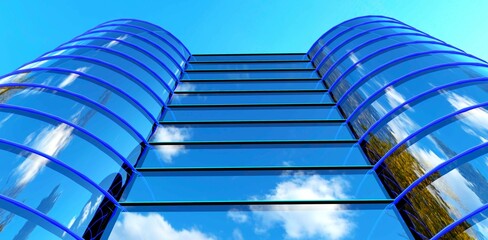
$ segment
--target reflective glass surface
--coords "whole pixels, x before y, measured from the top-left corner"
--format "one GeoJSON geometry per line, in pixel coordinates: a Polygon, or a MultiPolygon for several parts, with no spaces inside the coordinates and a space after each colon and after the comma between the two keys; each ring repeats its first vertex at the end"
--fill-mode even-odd
{"type": "Polygon", "coordinates": [[[369,164],[361,150],[357,145],[350,143],[330,143],[322,144],[318,143],[296,144],[289,144],[247,144],[203,145],[157,145],[150,148],[143,161],[140,167],[147,168],[190,167],[250,167],[283,166],[330,166],[353,165],[367,165],[369,164]]]}
{"type": "Polygon", "coordinates": [[[179,207],[163,207],[150,209],[129,208],[132,212],[121,213],[117,221],[109,239],[137,239],[155,234],[162,236],[170,233],[173,238],[194,239],[295,239],[333,239],[337,240],[346,239],[412,239],[410,234],[400,220],[396,209],[387,207],[382,204],[372,205],[347,205],[333,204],[331,205],[289,205],[215,206],[189,207],[184,210],[179,207]],[[133,228],[133,222],[140,222],[146,228],[133,228]]]}
{"type": "Polygon", "coordinates": [[[176,91],[201,91],[218,90],[222,91],[231,90],[284,90],[307,89],[326,89],[321,80],[305,80],[283,81],[275,81],[277,80],[269,81],[218,81],[198,82],[194,82],[190,81],[182,81],[177,85],[176,91]]]}
{"type": "Polygon", "coordinates": [[[486,230],[488,226],[488,221],[487,217],[488,213],[488,209],[481,212],[463,222],[459,225],[444,235],[441,239],[486,239],[486,230]]]}
{"type": "Polygon", "coordinates": [[[296,200],[298,195],[303,200],[335,200],[358,199],[383,199],[387,198],[376,177],[375,173],[368,173],[368,170],[325,170],[295,171],[288,170],[280,171],[248,170],[244,171],[201,171],[181,172],[146,172],[136,178],[130,192],[125,201],[132,202],[183,201],[239,201],[274,200],[296,200]],[[290,191],[291,189],[295,190],[289,194],[283,194],[283,191],[290,191]],[[323,194],[305,194],[308,192],[315,192],[323,194]]]}
{"type": "Polygon", "coordinates": [[[187,72],[184,74],[182,79],[189,80],[201,79],[218,80],[227,80],[238,79],[242,80],[251,79],[287,79],[318,78],[318,74],[314,71],[310,70],[297,70],[295,71],[291,70],[275,71],[269,70],[271,71],[227,71],[205,72],[187,72]]]}
{"type": "Polygon", "coordinates": [[[308,57],[304,54],[277,54],[261,55],[255,54],[257,55],[193,55],[190,59],[190,61],[201,62],[225,61],[226,62],[250,61],[291,61],[304,60],[308,60],[308,57]]]}
{"type": "Polygon", "coordinates": [[[308,62],[259,62],[237,63],[230,63],[232,62],[224,63],[204,63],[194,62],[187,65],[186,70],[254,70],[267,69],[271,70],[278,69],[302,69],[304,68],[313,69],[312,63],[308,62]]]}
{"type": "Polygon", "coordinates": [[[287,140],[347,140],[354,139],[347,126],[341,123],[291,123],[251,124],[233,123],[231,124],[180,124],[176,125],[166,124],[160,125],[151,139],[151,141],[158,142],[204,141],[232,141],[287,140]]]}
{"type": "Polygon", "coordinates": [[[282,92],[278,93],[210,93],[188,94],[173,94],[171,101],[171,105],[188,104],[249,104],[268,103],[270,104],[275,103],[279,104],[294,103],[333,103],[328,92],[282,92]]]}
{"type": "Polygon", "coordinates": [[[177,121],[224,121],[267,120],[307,120],[342,119],[343,118],[336,107],[328,106],[284,106],[262,107],[247,106],[247,107],[239,106],[241,107],[204,107],[182,108],[167,108],[163,116],[162,121],[166,122],[177,121]]]}

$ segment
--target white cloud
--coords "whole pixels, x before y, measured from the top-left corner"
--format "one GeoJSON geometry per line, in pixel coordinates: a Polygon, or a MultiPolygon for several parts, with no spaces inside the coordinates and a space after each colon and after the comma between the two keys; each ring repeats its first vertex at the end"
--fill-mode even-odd
{"type": "Polygon", "coordinates": [[[232,209],[227,212],[227,216],[235,222],[239,223],[243,223],[248,221],[248,214],[247,216],[246,212],[240,211],[236,209],[232,209]]]}
{"type": "MultiPolygon", "coordinates": [[[[70,142],[73,129],[71,126],[65,124],[61,124],[53,128],[52,126],[44,128],[29,144],[33,148],[39,151],[51,156],[55,156],[70,142]]],[[[16,174],[20,175],[20,177],[17,181],[16,185],[20,187],[25,185],[34,179],[34,178],[42,169],[46,165],[48,161],[47,159],[36,154],[30,154],[23,163],[19,165],[15,171],[16,174]]]]}
{"type": "Polygon", "coordinates": [[[236,240],[244,240],[244,238],[240,230],[238,229],[234,229],[232,233],[233,239],[236,240]]]}
{"type": "MultiPolygon", "coordinates": [[[[75,73],[72,73],[62,81],[58,86],[59,88],[63,88],[71,84],[75,79],[79,77],[79,75],[75,73]]],[[[90,67],[79,67],[81,68],[77,68],[76,71],[79,72],[85,73],[89,68],[90,67]]]]}
{"type": "MultiPolygon", "coordinates": [[[[189,129],[185,128],[178,128],[171,126],[163,126],[159,127],[154,136],[154,140],[157,142],[182,142],[190,137],[190,133],[189,129]]],[[[162,159],[165,163],[172,163],[173,158],[185,151],[185,147],[182,145],[161,145],[156,148],[161,155],[162,159]]]]}
{"type": "Polygon", "coordinates": [[[128,212],[122,213],[121,220],[117,221],[109,238],[111,240],[119,240],[117,239],[130,240],[134,239],[155,240],[165,239],[172,240],[213,240],[217,238],[208,235],[194,228],[178,230],[172,227],[170,223],[164,219],[164,217],[155,213],[150,213],[145,216],[141,214],[128,212]]]}
{"type": "MultiPolygon", "coordinates": [[[[345,205],[330,204],[314,206],[313,211],[308,205],[294,205],[252,206],[251,209],[258,222],[257,233],[264,232],[276,225],[280,225],[285,229],[286,237],[293,239],[307,238],[336,240],[341,239],[349,235],[355,227],[354,223],[349,220],[353,216],[352,211],[346,209],[345,205]]],[[[280,183],[268,194],[261,200],[324,200],[343,199],[348,197],[343,191],[349,187],[349,183],[341,177],[334,177],[329,180],[325,179],[318,175],[305,176],[304,174],[295,174],[291,180],[280,183]]]]}

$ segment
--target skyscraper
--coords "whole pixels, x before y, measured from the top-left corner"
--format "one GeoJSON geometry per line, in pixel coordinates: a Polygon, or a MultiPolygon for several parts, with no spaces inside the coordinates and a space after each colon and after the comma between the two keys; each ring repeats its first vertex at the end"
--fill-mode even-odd
{"type": "Polygon", "coordinates": [[[476,239],[485,236],[486,192],[488,168],[485,148],[488,137],[486,84],[488,74],[486,62],[394,19],[380,16],[365,16],[343,22],[322,35],[307,53],[194,55],[172,34],[157,26],[140,20],[122,19],[103,23],[1,78],[0,131],[1,156],[0,237],[7,239],[304,239],[476,239]]]}

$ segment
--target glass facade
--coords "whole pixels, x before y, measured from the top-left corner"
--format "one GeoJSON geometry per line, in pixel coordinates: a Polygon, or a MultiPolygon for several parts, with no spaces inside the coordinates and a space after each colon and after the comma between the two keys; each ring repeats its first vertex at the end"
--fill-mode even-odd
{"type": "Polygon", "coordinates": [[[380,16],[366,16],[349,20],[334,27],[321,36],[307,53],[194,55],[172,34],[157,26],[140,20],[122,19],[103,23],[14,71],[0,78],[0,162],[0,239],[11,239],[333,239],[486,239],[487,186],[488,106],[487,97],[488,63],[394,19],[380,16]]]}

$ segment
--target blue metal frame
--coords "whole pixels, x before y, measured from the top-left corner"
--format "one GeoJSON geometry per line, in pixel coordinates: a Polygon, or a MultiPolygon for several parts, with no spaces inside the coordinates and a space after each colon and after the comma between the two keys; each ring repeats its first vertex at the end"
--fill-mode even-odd
{"type": "Polygon", "coordinates": [[[378,126],[386,119],[392,115],[397,111],[407,105],[412,105],[415,101],[431,94],[435,93],[440,90],[451,87],[456,86],[460,86],[460,87],[465,84],[469,84],[471,83],[488,81],[488,77],[484,77],[486,78],[480,78],[461,80],[457,81],[430,89],[427,91],[417,95],[407,100],[391,110],[382,117],[380,118],[372,125],[366,130],[358,140],[358,142],[363,142],[368,135],[371,131],[372,131],[378,126]]]}
{"type": "Polygon", "coordinates": [[[158,101],[158,103],[164,107],[166,107],[166,104],[163,99],[162,99],[144,82],[130,73],[117,66],[110,63],[93,58],[81,56],[73,55],[56,55],[52,56],[40,57],[19,67],[19,70],[27,65],[35,63],[41,61],[55,59],[64,59],[62,58],[71,59],[76,59],[90,61],[101,65],[110,68],[112,68],[119,72],[120,74],[125,75],[129,77],[136,82],[144,87],[146,92],[147,92],[154,96],[152,97],[158,101]]]}
{"type": "MultiPolygon", "coordinates": [[[[177,82],[178,77],[158,58],[151,53],[142,48],[138,46],[123,40],[121,40],[105,37],[78,37],[76,38],[71,40],[61,45],[61,47],[67,44],[74,43],[85,40],[101,40],[116,41],[125,44],[138,51],[148,56],[154,60],[157,64],[164,68],[167,73],[170,74],[177,82]]],[[[120,52],[120,51],[109,48],[115,51],[120,52]]],[[[85,44],[84,44],[80,46],[85,46],[85,44]]],[[[69,45],[72,46],[74,45],[69,45]]]]}
{"type": "MultiPolygon", "coordinates": [[[[117,19],[105,22],[106,23],[102,23],[105,24],[118,21],[130,21],[139,22],[151,25],[155,27],[168,34],[169,35],[181,45],[186,51],[189,56],[191,56],[192,55],[186,46],[177,38],[170,32],[164,29],[159,26],[149,22],[137,19],[125,18],[120,18],[122,19],[117,19]]],[[[152,29],[147,31],[151,31],[152,33],[152,29]]],[[[130,26],[132,26],[131,24],[130,26]]]]}
{"type": "Polygon", "coordinates": [[[133,33],[120,30],[101,29],[103,30],[92,30],[87,32],[77,37],[80,37],[91,34],[98,33],[117,33],[129,35],[146,43],[157,49],[170,59],[181,72],[185,71],[184,70],[181,66],[171,54],[170,54],[160,46],[152,41],[142,36],[133,33]]]}
{"type": "Polygon", "coordinates": [[[323,51],[323,49],[331,43],[335,41],[336,39],[349,32],[356,29],[356,28],[361,26],[366,25],[377,23],[398,23],[396,24],[407,26],[404,24],[396,20],[374,20],[372,21],[360,23],[356,25],[351,26],[338,33],[334,36],[325,42],[317,51],[315,55],[311,58],[311,62],[314,62],[316,59],[319,53],[323,51]]]}
{"type": "Polygon", "coordinates": [[[29,113],[36,115],[42,116],[47,118],[67,125],[83,133],[96,141],[107,149],[118,157],[123,163],[127,165],[127,167],[131,169],[131,171],[137,173],[137,171],[128,160],[124,157],[110,145],[90,132],[83,128],[77,125],[67,121],[59,117],[46,113],[33,109],[29,108],[6,104],[0,102],[0,109],[7,109],[19,111],[29,113]]]}
{"type": "Polygon", "coordinates": [[[444,235],[455,228],[456,227],[461,224],[468,219],[482,212],[487,209],[488,209],[488,204],[484,204],[486,205],[481,206],[465,216],[455,221],[447,226],[432,237],[431,240],[435,240],[439,239],[444,235]]]}
{"type": "Polygon", "coordinates": [[[454,112],[437,119],[420,128],[416,131],[408,136],[406,138],[399,142],[386,153],[385,153],[383,157],[376,162],[372,170],[377,170],[381,164],[397,150],[404,144],[411,139],[422,133],[426,130],[437,125],[450,118],[458,115],[473,109],[481,107],[488,106],[488,102],[484,102],[486,103],[483,103],[467,107],[454,112]]]}
{"type": "Polygon", "coordinates": [[[80,72],[66,69],[56,68],[41,68],[38,67],[34,68],[28,68],[14,71],[8,74],[1,76],[0,75],[0,79],[11,76],[24,73],[36,72],[49,71],[54,71],[62,73],[76,74],[89,79],[92,80],[99,82],[115,90],[121,94],[126,97],[139,107],[139,108],[143,110],[142,112],[150,118],[154,123],[158,123],[158,121],[142,104],[125,92],[119,88],[99,78],[80,72]]]}
{"type": "Polygon", "coordinates": [[[368,31],[361,32],[355,35],[338,45],[329,52],[327,54],[319,63],[316,67],[316,69],[320,69],[326,63],[330,56],[331,56],[337,51],[350,42],[362,36],[366,35],[371,32],[378,30],[389,29],[404,29],[415,30],[408,27],[394,26],[384,26],[382,27],[377,28],[366,30],[368,31]]]}
{"type": "MultiPolygon", "coordinates": [[[[49,217],[42,213],[38,210],[30,207],[22,203],[7,197],[1,194],[0,195],[0,201],[3,201],[16,206],[17,207],[33,214],[53,225],[57,228],[65,232],[74,238],[79,240],[83,240],[82,238],[77,235],[72,231],[68,228],[57,221],[49,217]]],[[[19,215],[20,217],[19,213],[14,215],[19,215]]]]}
{"type": "MultiPolygon", "coordinates": [[[[390,82],[376,91],[359,104],[346,120],[349,123],[354,116],[372,99],[382,92],[387,88],[397,83],[415,75],[424,73],[425,72],[433,70],[440,69],[447,67],[467,65],[472,66],[488,66],[488,65],[484,63],[468,62],[451,62],[453,63],[440,64],[428,67],[415,71],[409,73],[390,82]]],[[[464,53],[460,52],[453,52],[460,55],[464,55],[464,53]]],[[[341,98],[342,100],[346,95],[347,91],[341,98]]],[[[400,60],[404,60],[403,56],[402,58],[396,60],[394,61],[400,60]]],[[[394,62],[391,62],[381,66],[387,65],[394,62]]],[[[445,51],[436,51],[438,52],[443,52],[445,51]]],[[[352,89],[351,86],[348,91],[352,89]]],[[[437,52],[435,51],[431,51],[431,52],[437,52]]],[[[421,53],[425,54],[426,52],[421,53]]],[[[411,56],[416,54],[412,54],[411,56]]],[[[359,80],[365,79],[364,78],[359,80]]],[[[366,75],[367,76],[370,74],[366,75]]],[[[339,101],[338,102],[339,105],[339,101]]]]}
{"type": "Polygon", "coordinates": [[[396,19],[389,17],[378,15],[365,15],[367,16],[362,16],[350,19],[342,22],[338,24],[331,28],[323,34],[313,43],[311,49],[305,54],[308,55],[309,55],[311,51],[315,46],[322,38],[330,33],[339,27],[346,23],[354,21],[359,19],[366,18],[383,18],[392,20],[396,20],[396,19]]]}
{"type": "MultiPolygon", "coordinates": [[[[106,48],[98,46],[86,45],[74,45],[72,46],[61,46],[53,50],[46,52],[43,56],[47,55],[48,54],[62,50],[69,49],[77,49],[84,48],[102,50],[112,54],[121,56],[121,57],[133,62],[137,65],[138,65],[147,72],[151,75],[153,75],[169,92],[171,96],[172,91],[170,86],[156,73],[151,69],[144,64],[137,60],[124,53],[110,49],[111,48],[106,48]]],[[[174,80],[177,81],[178,78],[174,80]]]]}
{"type": "Polygon", "coordinates": [[[74,97],[80,99],[101,109],[114,117],[124,125],[130,129],[145,145],[149,145],[148,144],[147,140],[131,125],[125,120],[115,113],[106,107],[86,97],[76,93],[65,90],[61,88],[54,87],[45,85],[28,83],[29,84],[23,83],[0,83],[0,88],[7,87],[15,87],[36,88],[40,88],[52,90],[54,92],[60,92],[74,97]]]}

